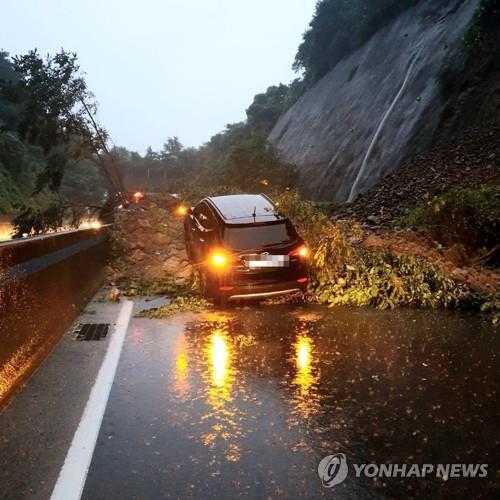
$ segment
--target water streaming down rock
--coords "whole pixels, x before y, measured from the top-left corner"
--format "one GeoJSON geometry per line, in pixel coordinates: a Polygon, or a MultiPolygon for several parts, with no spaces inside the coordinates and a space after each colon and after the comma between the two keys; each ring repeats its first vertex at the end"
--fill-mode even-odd
{"type": "Polygon", "coordinates": [[[461,49],[463,36],[479,4],[478,0],[424,0],[398,17],[378,32],[362,47],[342,60],[282,116],[270,134],[270,140],[278,147],[285,159],[296,164],[304,176],[308,194],[327,200],[345,201],[368,189],[380,178],[397,168],[402,161],[426,148],[430,143],[438,126],[444,105],[440,92],[439,80],[443,70],[461,49]]]}

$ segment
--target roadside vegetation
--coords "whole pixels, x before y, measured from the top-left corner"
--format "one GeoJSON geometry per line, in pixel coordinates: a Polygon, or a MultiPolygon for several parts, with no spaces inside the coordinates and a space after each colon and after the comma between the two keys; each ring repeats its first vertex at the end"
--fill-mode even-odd
{"type": "Polygon", "coordinates": [[[500,222],[500,188],[493,186],[483,186],[476,189],[463,188],[459,189],[452,189],[443,195],[430,198],[408,210],[397,220],[396,225],[400,227],[410,229],[425,234],[438,243],[445,246],[462,245],[465,251],[471,255],[478,253],[493,257],[499,246],[500,222]]]}
{"type": "MultiPolygon", "coordinates": [[[[478,7],[465,32],[462,41],[462,47],[453,57],[448,60],[440,72],[438,80],[441,96],[445,101],[451,98],[455,92],[459,92],[462,89],[472,85],[465,82],[470,76],[467,68],[473,68],[473,78],[481,78],[480,72],[485,60],[491,59],[491,63],[486,63],[485,69],[487,73],[492,71],[492,67],[498,66],[498,58],[490,56],[495,53],[496,40],[498,36],[498,28],[500,21],[500,3],[496,0],[480,0],[478,7]]],[[[449,112],[445,109],[445,115],[449,112]]]]}
{"type": "Polygon", "coordinates": [[[480,0],[480,2],[476,12],[468,27],[463,39],[464,49],[466,57],[468,58],[473,56],[473,51],[483,42],[484,38],[490,34],[495,34],[495,32],[498,28],[498,23],[500,19],[500,5],[498,0],[480,0]]]}
{"type": "Polygon", "coordinates": [[[380,252],[366,249],[358,244],[363,238],[361,227],[355,222],[333,223],[323,211],[315,207],[313,202],[302,200],[296,191],[291,191],[277,197],[280,207],[292,219],[312,249],[314,278],[311,290],[315,301],[330,305],[372,306],[383,309],[403,306],[456,308],[472,306],[475,299],[470,291],[464,286],[439,274],[432,266],[423,261],[410,256],[398,257],[386,252],[380,252]]]}

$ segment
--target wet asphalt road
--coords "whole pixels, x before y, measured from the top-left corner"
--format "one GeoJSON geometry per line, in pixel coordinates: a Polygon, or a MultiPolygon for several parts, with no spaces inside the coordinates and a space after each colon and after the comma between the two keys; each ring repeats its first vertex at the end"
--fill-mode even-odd
{"type": "MultiPolygon", "coordinates": [[[[83,491],[83,499],[260,498],[496,498],[499,492],[500,446],[498,389],[500,337],[489,324],[470,314],[438,311],[380,311],[364,309],[282,306],[255,306],[201,314],[178,315],[162,320],[131,318],[83,491]],[[353,465],[362,463],[443,463],[488,464],[487,478],[370,478],[355,476],[353,465]],[[317,473],[318,462],[325,456],[344,452],[350,470],[346,480],[332,489],[323,488],[317,473]]],[[[0,417],[0,499],[49,499],[110,340],[77,343],[69,332],[8,409],[0,417]]],[[[115,322],[121,307],[95,300],[80,321],[115,322]]]]}
{"type": "Polygon", "coordinates": [[[498,350],[500,339],[487,324],[470,315],[441,312],[411,311],[386,312],[363,310],[261,306],[200,315],[176,316],[167,320],[132,319],[83,493],[84,499],[231,498],[391,498],[416,497],[493,498],[498,488],[499,453],[498,350]],[[343,452],[349,463],[489,463],[489,477],[470,479],[381,479],[355,478],[352,467],[346,481],[330,490],[322,486],[317,474],[317,464],[323,456],[343,452]]]}

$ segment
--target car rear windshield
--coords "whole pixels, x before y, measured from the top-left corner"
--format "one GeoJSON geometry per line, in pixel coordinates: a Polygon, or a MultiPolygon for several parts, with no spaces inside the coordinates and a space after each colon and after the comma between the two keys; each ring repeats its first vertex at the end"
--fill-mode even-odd
{"type": "Polygon", "coordinates": [[[241,251],[250,250],[257,250],[266,247],[279,246],[294,242],[298,237],[292,225],[288,221],[278,224],[254,225],[235,227],[230,227],[226,226],[224,229],[223,240],[225,246],[232,249],[241,251]]]}

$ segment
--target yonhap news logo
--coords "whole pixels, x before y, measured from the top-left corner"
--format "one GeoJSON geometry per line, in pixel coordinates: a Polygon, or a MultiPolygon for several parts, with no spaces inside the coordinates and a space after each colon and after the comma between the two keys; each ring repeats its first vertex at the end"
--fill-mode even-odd
{"type": "Polygon", "coordinates": [[[324,487],[329,488],[341,483],[346,479],[348,472],[348,468],[345,454],[339,453],[338,454],[326,456],[320,462],[318,466],[318,473],[324,487]]]}
{"type": "MultiPolygon", "coordinates": [[[[487,477],[488,471],[488,464],[419,464],[415,463],[395,464],[390,463],[380,464],[371,463],[367,464],[359,464],[353,463],[352,466],[356,478],[363,476],[369,478],[419,478],[423,479],[433,477],[446,481],[455,478],[482,478],[487,477]]],[[[318,474],[324,487],[331,488],[343,482],[347,477],[349,470],[345,454],[337,453],[337,454],[325,456],[318,464],[318,474]]]]}

